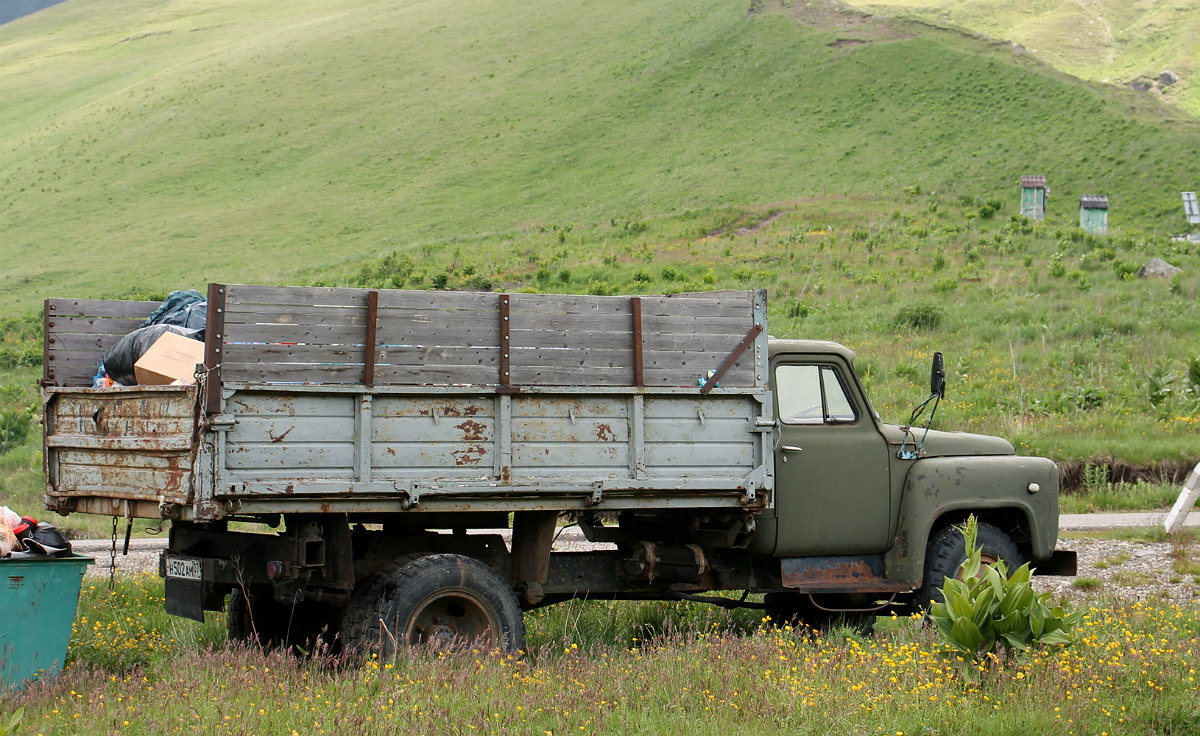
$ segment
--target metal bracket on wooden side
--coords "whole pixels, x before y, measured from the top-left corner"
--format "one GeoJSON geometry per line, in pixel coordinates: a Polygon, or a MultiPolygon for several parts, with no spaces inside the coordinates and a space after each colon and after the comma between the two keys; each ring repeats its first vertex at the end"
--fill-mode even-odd
{"type": "Polygon", "coordinates": [[[204,365],[207,367],[205,409],[209,413],[220,412],[222,403],[221,388],[221,367],[224,357],[225,304],[227,288],[224,284],[210,283],[208,287],[205,352],[204,365]]]}
{"type": "Polygon", "coordinates": [[[378,317],[378,310],[379,292],[375,290],[369,290],[367,296],[367,316],[366,333],[364,345],[365,349],[363,375],[363,383],[369,387],[373,386],[375,378],[376,344],[378,317]]]}
{"type": "Polygon", "coordinates": [[[756,324],[726,358],[717,370],[709,377],[705,381],[700,390],[700,394],[707,394],[718,384],[720,380],[735,364],[763,330],[763,325],[756,324]]]}

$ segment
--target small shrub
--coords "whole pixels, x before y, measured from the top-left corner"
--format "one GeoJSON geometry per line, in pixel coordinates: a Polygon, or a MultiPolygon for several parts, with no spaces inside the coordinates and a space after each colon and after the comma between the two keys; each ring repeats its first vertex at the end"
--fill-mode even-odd
{"type": "Polygon", "coordinates": [[[982,553],[977,544],[978,523],[972,514],[961,528],[969,554],[960,579],[947,578],[942,589],[944,601],[932,605],[928,616],[937,626],[940,637],[947,645],[978,663],[993,658],[1003,650],[1005,663],[1011,661],[1014,653],[1038,646],[1071,644],[1074,640],[1071,631],[1083,617],[1083,612],[1067,613],[1062,607],[1050,605],[1051,592],[1036,594],[1030,584],[1032,570],[1027,562],[1010,575],[1003,559],[990,566],[982,566],[982,553]]]}
{"type": "Polygon", "coordinates": [[[683,280],[684,276],[680,271],[670,266],[667,266],[662,268],[660,273],[662,280],[669,282],[674,282],[683,280]]]}
{"type": "Polygon", "coordinates": [[[893,320],[893,325],[897,327],[910,327],[916,329],[924,329],[931,330],[936,328],[940,325],[942,318],[942,309],[934,304],[919,304],[903,307],[898,310],[893,320]]]}
{"type": "Polygon", "coordinates": [[[644,271],[638,270],[632,275],[631,280],[633,283],[640,284],[645,284],[653,281],[653,277],[644,271]]]}
{"type": "Polygon", "coordinates": [[[936,294],[947,294],[956,291],[958,287],[958,279],[951,277],[948,278],[940,279],[935,282],[932,287],[932,291],[936,294]]]}
{"type": "Polygon", "coordinates": [[[448,286],[450,276],[445,271],[434,275],[431,280],[431,284],[435,289],[442,290],[446,289],[448,286]]]}
{"type": "Polygon", "coordinates": [[[562,269],[558,274],[558,281],[563,284],[567,284],[571,282],[572,278],[571,272],[566,269],[562,269]]]}
{"type": "Polygon", "coordinates": [[[481,274],[476,274],[468,278],[465,284],[469,289],[480,291],[491,291],[493,287],[493,283],[491,279],[481,274]]]}
{"type": "Polygon", "coordinates": [[[794,300],[787,308],[786,313],[788,317],[796,319],[806,317],[811,313],[812,309],[810,305],[801,300],[794,300]]]}
{"type": "Polygon", "coordinates": [[[982,219],[989,219],[995,216],[1003,207],[1003,203],[999,200],[992,199],[979,206],[978,210],[979,218],[982,219]]]}
{"type": "Polygon", "coordinates": [[[34,409],[21,407],[0,408],[0,454],[4,454],[23,443],[29,435],[33,422],[34,409]]]}
{"type": "Polygon", "coordinates": [[[1138,265],[1124,261],[1118,259],[1113,261],[1112,266],[1114,274],[1119,280],[1128,280],[1132,279],[1138,270],[1138,265]]]}

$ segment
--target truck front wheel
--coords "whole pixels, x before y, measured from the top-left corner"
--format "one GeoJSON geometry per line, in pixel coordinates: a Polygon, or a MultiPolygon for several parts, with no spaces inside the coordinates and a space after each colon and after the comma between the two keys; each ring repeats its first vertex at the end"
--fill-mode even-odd
{"type": "Polygon", "coordinates": [[[406,556],[391,563],[356,590],[342,621],[342,633],[346,646],[364,653],[373,653],[385,658],[393,654],[398,646],[424,645],[439,649],[447,649],[477,643],[512,654],[525,648],[525,631],[521,608],[509,584],[500,574],[477,559],[455,554],[435,554],[414,558],[406,556]]]}
{"type": "MultiPolygon", "coordinates": [[[[924,612],[934,603],[943,601],[942,589],[946,578],[958,577],[967,558],[965,540],[958,526],[951,525],[942,529],[932,536],[926,554],[923,583],[916,593],[915,604],[924,612]]],[[[1002,559],[1010,573],[1022,564],[1024,560],[1016,545],[1007,534],[996,527],[985,523],[979,523],[977,541],[984,564],[993,564],[1002,559]]]]}

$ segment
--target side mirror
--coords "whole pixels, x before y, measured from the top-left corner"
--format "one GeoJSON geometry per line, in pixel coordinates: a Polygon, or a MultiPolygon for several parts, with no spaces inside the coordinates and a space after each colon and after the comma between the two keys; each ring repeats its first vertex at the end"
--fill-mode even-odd
{"type": "Polygon", "coordinates": [[[931,373],[930,388],[931,394],[944,399],[945,385],[945,375],[943,355],[941,352],[935,352],[933,356],[931,373]]]}

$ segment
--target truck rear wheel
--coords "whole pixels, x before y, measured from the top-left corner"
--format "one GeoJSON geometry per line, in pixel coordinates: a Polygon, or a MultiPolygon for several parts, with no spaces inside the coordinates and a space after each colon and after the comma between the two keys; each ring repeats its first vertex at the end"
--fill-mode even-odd
{"type": "Polygon", "coordinates": [[[477,559],[455,554],[435,554],[415,558],[405,556],[387,566],[356,591],[344,616],[341,629],[346,646],[364,653],[373,653],[385,658],[393,654],[399,646],[423,645],[438,649],[451,649],[477,643],[513,654],[525,648],[525,630],[521,608],[507,579],[477,559]]]}
{"type": "MultiPolygon", "coordinates": [[[[942,589],[946,578],[958,577],[967,558],[965,541],[962,533],[957,526],[952,525],[939,530],[931,539],[927,549],[923,583],[916,593],[915,604],[924,612],[934,603],[943,601],[942,589]]],[[[1016,545],[1007,534],[996,527],[985,523],[979,523],[977,540],[984,564],[993,564],[1002,559],[1010,573],[1025,562],[1016,545]]]]}

